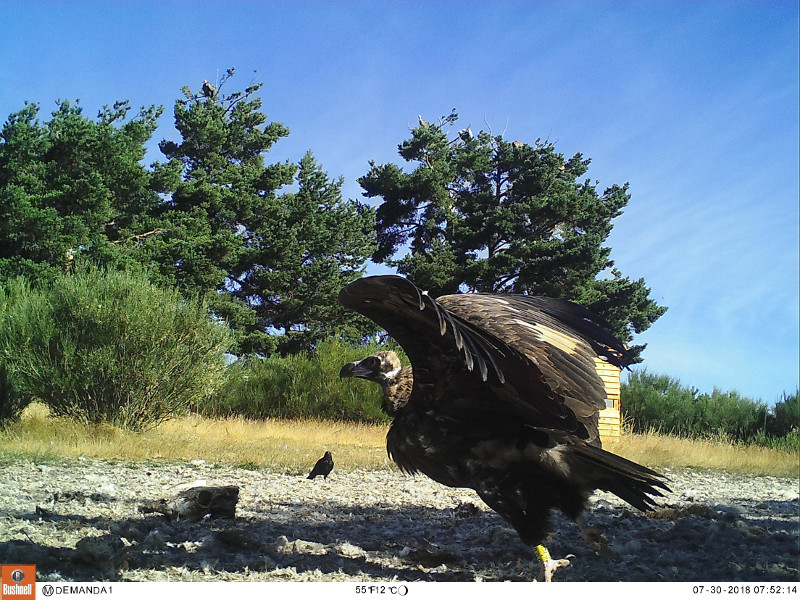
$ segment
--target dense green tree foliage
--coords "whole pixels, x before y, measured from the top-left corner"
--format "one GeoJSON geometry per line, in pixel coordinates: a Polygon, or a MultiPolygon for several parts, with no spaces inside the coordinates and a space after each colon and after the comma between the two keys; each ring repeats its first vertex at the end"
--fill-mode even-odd
{"type": "Polygon", "coordinates": [[[266,119],[258,94],[260,83],[228,94],[229,70],[213,93],[195,93],[187,87],[173,109],[178,137],[158,145],[166,159],[145,168],[142,160],[162,109],[150,106],[132,118],[126,101],[104,108],[95,119],[85,118],[79,105],[60,101],[49,120],[41,124],[34,104],[10,116],[0,133],[0,278],[24,273],[36,280],[70,270],[78,259],[123,269],[134,264],[145,265],[154,283],[176,287],[188,296],[205,297],[212,311],[236,330],[239,352],[289,352],[312,347],[317,341],[333,334],[360,340],[372,327],[337,306],[336,291],[362,273],[367,257],[390,264],[434,294],[466,290],[542,294],[566,297],[589,306],[607,318],[623,340],[648,327],[666,310],[651,300],[643,280],[630,280],[615,269],[605,242],[613,223],[629,200],[627,186],[612,185],[601,193],[585,176],[589,162],[579,154],[567,160],[549,142],[513,143],[483,131],[474,136],[469,127],[448,136],[458,117],[453,113],[433,125],[422,121],[400,148],[400,156],[415,167],[407,173],[395,164],[374,165],[360,181],[367,196],[384,199],[376,212],[364,205],[341,199],[341,181],[329,179],[310,152],[297,165],[286,161],[267,164],[264,157],[289,129],[266,119]]]}
{"type": "Polygon", "coordinates": [[[252,237],[238,269],[229,276],[229,288],[233,297],[251,306],[257,315],[257,323],[283,332],[284,336],[274,337],[282,354],[308,348],[318,341],[334,334],[352,340],[360,339],[376,326],[338,304],[337,295],[342,287],[362,274],[366,259],[374,249],[374,212],[356,203],[343,201],[341,194],[342,180],[330,181],[309,152],[301,159],[297,176],[298,191],[281,195],[280,203],[247,225],[252,237]]]}
{"type": "Polygon", "coordinates": [[[156,167],[166,200],[159,208],[163,233],[146,241],[144,249],[159,267],[167,281],[184,289],[205,292],[224,289],[226,276],[238,269],[251,235],[248,225],[269,212],[276,210],[280,201],[277,190],[292,183],[297,167],[287,162],[266,166],[263,156],[279,139],[288,135],[288,129],[279,123],[266,123],[267,116],[259,111],[262,102],[254,95],[260,86],[252,85],[243,92],[237,91],[227,95],[220,92],[211,97],[194,94],[187,86],[174,108],[175,126],[180,136],[180,141],[163,140],[158,146],[169,161],[156,167]]]}
{"type": "Polygon", "coordinates": [[[287,161],[266,165],[264,156],[289,130],[280,123],[268,123],[257,94],[261,84],[250,85],[244,91],[224,92],[234,70],[228,70],[214,94],[194,93],[187,87],[173,109],[179,140],[163,140],[159,146],[166,159],[147,168],[141,164],[161,110],[151,106],[130,120],[126,101],[104,108],[95,120],[85,118],[79,106],[63,101],[44,125],[37,120],[38,107],[31,104],[8,118],[0,137],[0,279],[23,273],[35,280],[51,279],[83,259],[115,268],[144,265],[155,284],[178,287],[188,297],[204,298],[215,316],[228,322],[237,335],[237,351],[267,354],[311,348],[315,342],[335,333],[355,340],[369,333],[373,326],[339,308],[335,295],[343,285],[361,275],[368,256],[374,251],[373,210],[341,198],[341,181],[329,180],[310,152],[296,165],[287,161]],[[295,184],[293,193],[281,189],[295,184]]]}
{"type": "Polygon", "coordinates": [[[375,165],[359,181],[368,197],[383,198],[376,215],[378,248],[372,260],[389,263],[434,295],[464,291],[527,293],[563,297],[585,304],[606,318],[625,342],[648,327],[666,310],[651,299],[643,280],[630,280],[615,269],[608,247],[602,246],[629,198],[627,185],[612,185],[600,193],[596,183],[584,178],[590,162],[578,154],[566,160],[551,143],[538,140],[531,145],[481,131],[475,136],[469,127],[452,134],[458,116],[454,113],[433,124],[423,121],[399,147],[400,157],[415,167],[408,173],[395,164],[375,165]],[[398,251],[407,252],[399,258],[392,258],[398,251]]]}
{"type": "Polygon", "coordinates": [[[128,118],[129,106],[127,102],[118,102],[111,108],[105,107],[94,121],[85,117],[79,104],[60,100],[49,120],[43,123],[38,120],[39,106],[29,103],[21,110],[9,116],[0,133],[0,277],[25,274],[34,278],[51,278],[59,272],[69,270],[77,258],[84,257],[104,264],[124,262],[130,241],[146,237],[148,214],[160,202],[152,176],[142,165],[146,143],[154,133],[161,110],[155,107],[144,108],[134,118],[128,118]]]}
{"type": "Polygon", "coordinates": [[[225,95],[224,87],[233,72],[229,70],[213,95],[194,94],[187,88],[175,107],[176,127],[181,137],[180,142],[164,141],[159,146],[170,162],[159,167],[164,174],[173,174],[174,179],[163,191],[172,195],[162,206],[164,235],[147,240],[143,249],[154,258],[166,280],[194,292],[220,292],[210,298],[214,312],[233,325],[238,334],[240,351],[268,354],[276,349],[283,353],[309,348],[317,341],[334,333],[364,334],[364,322],[340,309],[335,297],[341,287],[361,275],[367,258],[373,250],[373,212],[357,203],[342,201],[340,181],[330,181],[309,151],[297,166],[288,162],[265,165],[264,156],[276,141],[289,134],[281,123],[266,123],[256,85],[225,95]],[[298,191],[279,193],[280,188],[296,182],[298,191]]]}

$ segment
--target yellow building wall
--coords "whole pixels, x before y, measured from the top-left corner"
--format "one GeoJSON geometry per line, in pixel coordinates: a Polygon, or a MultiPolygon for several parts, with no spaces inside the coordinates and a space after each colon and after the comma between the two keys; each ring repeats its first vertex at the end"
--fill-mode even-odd
{"type": "Polygon", "coordinates": [[[613,365],[595,357],[595,367],[598,374],[603,380],[606,392],[606,408],[600,411],[599,418],[599,431],[602,442],[619,438],[621,433],[620,390],[620,369],[613,365]]]}

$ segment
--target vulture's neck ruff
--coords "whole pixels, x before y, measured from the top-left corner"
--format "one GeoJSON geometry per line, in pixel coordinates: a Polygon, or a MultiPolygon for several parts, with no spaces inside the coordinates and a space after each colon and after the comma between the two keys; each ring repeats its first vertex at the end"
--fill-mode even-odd
{"type": "Polygon", "coordinates": [[[383,393],[383,400],[382,409],[388,415],[394,417],[408,402],[413,386],[413,373],[410,367],[400,368],[391,379],[387,379],[381,386],[383,393]]]}
{"type": "Polygon", "coordinates": [[[382,408],[385,413],[393,417],[405,406],[409,399],[413,385],[413,376],[411,367],[402,367],[399,357],[392,351],[382,351],[358,361],[347,364],[340,370],[340,377],[357,377],[373,381],[381,387],[383,394],[383,401],[382,408]]]}

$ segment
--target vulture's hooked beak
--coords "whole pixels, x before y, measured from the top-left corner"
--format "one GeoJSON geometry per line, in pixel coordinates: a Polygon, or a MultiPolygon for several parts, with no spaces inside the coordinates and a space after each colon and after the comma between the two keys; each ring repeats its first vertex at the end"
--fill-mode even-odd
{"type": "Polygon", "coordinates": [[[340,378],[355,377],[365,378],[373,372],[369,369],[361,365],[361,361],[345,364],[341,369],[339,375],[340,378]]]}

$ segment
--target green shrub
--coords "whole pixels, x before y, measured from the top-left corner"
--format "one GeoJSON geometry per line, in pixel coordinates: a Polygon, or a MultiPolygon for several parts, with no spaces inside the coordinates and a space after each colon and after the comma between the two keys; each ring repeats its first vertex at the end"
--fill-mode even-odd
{"type": "Polygon", "coordinates": [[[15,413],[19,406],[35,398],[44,401],[56,415],[66,416],[88,423],[107,422],[134,430],[148,429],[180,412],[210,393],[222,382],[225,368],[224,353],[232,340],[227,328],[211,321],[203,304],[183,300],[177,291],[160,289],[149,283],[146,275],[86,269],[82,273],[60,277],[49,290],[34,290],[19,282],[9,283],[16,298],[7,312],[0,345],[4,365],[16,395],[25,399],[10,410],[15,413]]]}
{"type": "Polygon", "coordinates": [[[621,406],[624,421],[631,424],[635,432],[655,431],[659,433],[690,436],[694,415],[694,403],[696,399],[696,391],[682,386],[678,379],[663,375],[649,373],[646,369],[631,372],[627,381],[621,384],[621,406]]]}
{"type": "Polygon", "coordinates": [[[10,420],[16,419],[24,408],[24,406],[19,406],[14,389],[9,379],[7,370],[4,364],[0,358],[0,426],[10,420]]]}
{"type": "Polygon", "coordinates": [[[380,390],[374,383],[349,379],[340,380],[338,373],[345,363],[360,359],[377,350],[377,346],[353,346],[334,339],[319,342],[314,352],[284,356],[275,355],[265,359],[253,358],[230,366],[228,381],[211,400],[198,406],[198,411],[207,416],[223,416],[238,415],[253,419],[272,418],[323,418],[348,421],[379,422],[385,421],[386,417],[380,409],[381,403],[380,390]]]}
{"type": "Polygon", "coordinates": [[[770,410],[763,402],[744,397],[735,391],[725,392],[715,388],[711,394],[700,394],[696,389],[682,385],[679,380],[665,375],[653,374],[643,369],[633,371],[621,387],[621,404],[624,421],[629,424],[634,432],[643,433],[650,431],[687,437],[718,439],[731,442],[756,443],[771,447],[795,448],[797,442],[797,394],[786,396],[770,410]]]}
{"type": "Polygon", "coordinates": [[[24,278],[15,278],[0,286],[0,425],[12,420],[16,420],[24,409],[34,398],[23,392],[20,380],[20,371],[14,361],[15,355],[27,346],[27,340],[40,335],[39,328],[46,321],[49,314],[46,300],[42,294],[33,294],[24,278]]]}
{"type": "Polygon", "coordinates": [[[797,438],[797,433],[800,426],[800,406],[798,403],[798,392],[797,390],[792,394],[787,394],[784,392],[781,399],[775,404],[767,421],[767,433],[774,437],[782,437],[793,433],[795,441],[797,438]]]}
{"type": "Polygon", "coordinates": [[[700,396],[695,404],[695,416],[692,431],[694,436],[715,435],[735,441],[743,442],[752,440],[765,431],[767,412],[766,404],[742,396],[736,391],[724,392],[716,387],[710,395],[704,394],[700,396]]]}

